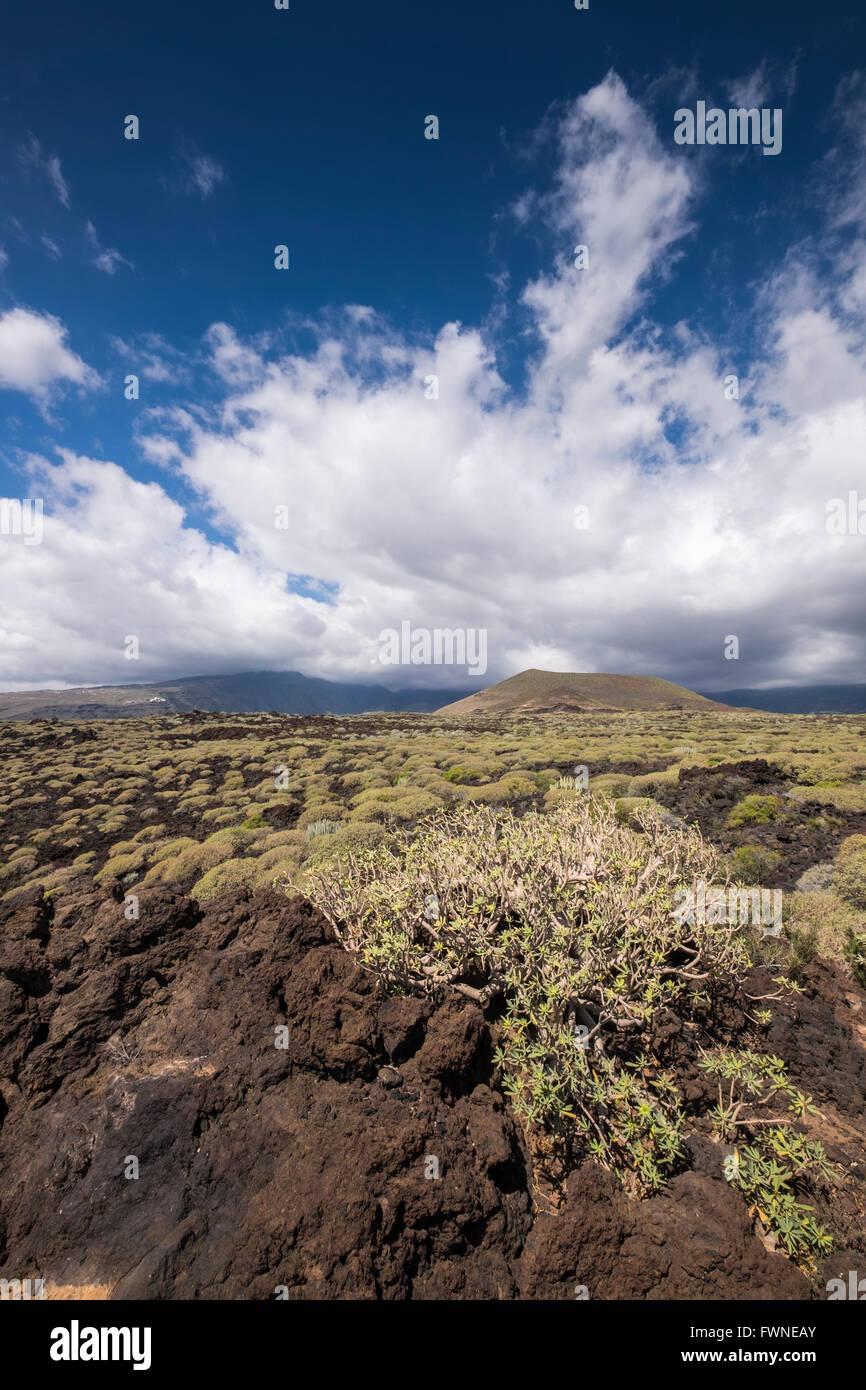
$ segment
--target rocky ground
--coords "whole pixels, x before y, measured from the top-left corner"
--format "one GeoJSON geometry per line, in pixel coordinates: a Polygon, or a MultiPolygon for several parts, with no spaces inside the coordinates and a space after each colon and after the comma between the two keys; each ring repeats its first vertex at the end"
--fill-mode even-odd
{"type": "Polygon", "coordinates": [[[799,877],[814,864],[833,858],[843,840],[851,835],[866,833],[866,813],[831,811],[817,799],[793,800],[789,792],[795,782],[775,765],[761,758],[722,764],[715,767],[682,768],[675,784],[655,790],[654,797],[726,853],[745,845],[757,846],[776,855],[771,874],[772,887],[793,890],[799,877]],[[749,824],[732,829],[727,821],[736,804],[751,795],[777,797],[780,802],[780,817],[763,824],[749,824]]]}
{"type": "MultiPolygon", "coordinates": [[[[822,1108],[814,1129],[845,1176],[820,1210],[837,1232],[837,1247],[811,1280],[756,1231],[743,1198],[721,1178],[721,1151],[698,1121],[691,1142],[692,1163],[657,1198],[633,1202],[612,1177],[590,1162],[572,1173],[562,1193],[536,1190],[524,1140],[499,1092],[492,1062],[496,1025],[474,1005],[454,998],[438,1006],[387,996],[338,944],[310,905],[269,892],[233,895],[199,905],[163,884],[141,891],[138,920],[127,920],[120,884],[78,890],[53,908],[36,889],[0,904],[0,1276],[45,1278],[49,1297],[265,1299],[283,1287],[290,1298],[570,1299],[582,1290],[595,1299],[811,1299],[841,1270],[866,1267],[863,1095],[866,1090],[866,995],[841,972],[818,961],[806,969],[803,996],[777,1008],[767,1041],[822,1108]]],[[[697,1113],[702,1083],[676,1019],[667,1019],[671,1048],[697,1113]]]]}

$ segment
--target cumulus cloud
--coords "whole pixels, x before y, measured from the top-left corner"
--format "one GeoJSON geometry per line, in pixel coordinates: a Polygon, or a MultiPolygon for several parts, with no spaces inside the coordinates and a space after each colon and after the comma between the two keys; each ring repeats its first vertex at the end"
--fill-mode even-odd
{"type": "Polygon", "coordinates": [[[213,324],[204,341],[220,397],[152,415],[141,440],[147,458],[176,474],[226,542],[209,540],[164,488],[134,482],[120,467],[63,453],[58,464],[32,463],[53,498],[42,547],[0,548],[13,679],[116,680],[201,671],[295,666],[314,675],[453,685],[462,673],[450,668],[384,668],[378,663],[379,631],[407,620],[417,627],[486,628],[490,681],[528,666],[661,674],[707,689],[775,680],[860,679],[866,632],[862,599],[866,537],[826,532],[826,502],[861,486],[866,400],[866,355],[848,308],[866,262],[856,239],[836,248],[830,274],[784,258],[753,306],[762,353],[744,370],[737,399],[725,387],[737,368],[697,320],[666,329],[651,319],[653,293],[671,276],[700,219],[694,165],[656,137],[646,114],[613,73],[558,116],[559,171],[552,191],[520,204],[524,217],[542,216],[561,250],[519,297],[533,347],[525,386],[506,386],[488,333],[447,323],[430,344],[407,338],[362,305],[321,317],[313,349],[293,354],[266,340],[244,341],[228,323],[213,324]],[[142,663],[122,661],[122,640],[130,632],[140,636],[142,663]],[[722,656],[729,635],[740,640],[740,666],[722,656]],[[588,247],[587,268],[575,268],[574,246],[588,247]],[[34,578],[43,597],[33,613],[34,578]]]}
{"type": "Polygon", "coordinates": [[[0,580],[5,590],[0,635],[9,680],[25,670],[45,672],[55,680],[76,684],[85,668],[93,679],[145,680],[154,673],[186,670],[190,659],[197,668],[221,670],[228,650],[232,662],[258,666],[262,655],[261,641],[268,636],[275,658],[289,649],[280,636],[285,627],[311,641],[324,632],[314,601],[287,595],[284,582],[276,571],[257,567],[228,547],[208,542],[196,529],[184,526],[184,511],[159,485],[136,482],[119,466],[59,450],[59,464],[37,456],[28,461],[33,486],[51,497],[51,509],[44,519],[44,541],[36,546],[0,545],[0,580]],[[124,659],[124,645],[131,634],[139,638],[140,660],[124,659]],[[37,608],[32,601],[34,591],[43,597],[37,608]]]}
{"type": "Polygon", "coordinates": [[[57,389],[67,383],[89,390],[98,384],[99,377],[84,361],[67,346],[67,330],[60,320],[50,315],[19,307],[7,311],[0,316],[0,387],[23,392],[45,407],[57,389]]]}

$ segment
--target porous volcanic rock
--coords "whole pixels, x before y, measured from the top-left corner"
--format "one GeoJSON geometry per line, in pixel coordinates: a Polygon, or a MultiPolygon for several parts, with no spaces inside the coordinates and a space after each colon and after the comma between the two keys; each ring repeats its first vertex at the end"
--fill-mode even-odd
{"type": "MultiPolygon", "coordinates": [[[[707,1165],[679,1174],[659,1197],[635,1203],[611,1176],[589,1162],[570,1176],[563,1206],[548,1213],[535,1190],[523,1135],[498,1089],[493,1060],[495,1028],[474,1004],[454,997],[440,1004],[391,996],[345,952],[311,904],[273,892],[237,893],[199,905],[167,884],[140,887],[137,918],[116,884],[76,891],[56,908],[36,889],[0,903],[0,1274],[8,1278],[42,1275],[49,1297],[263,1299],[284,1287],[293,1299],[571,1299],[580,1284],[595,1298],[809,1298],[812,1286],[793,1264],[757,1239],[744,1201],[707,1165]]],[[[862,1043],[839,1013],[841,994],[857,990],[828,973],[811,1025],[808,995],[798,1002],[798,1034],[814,1072],[817,1037],[833,1032],[834,1066],[823,1081],[848,1113],[863,1061],[862,1043]]]]}

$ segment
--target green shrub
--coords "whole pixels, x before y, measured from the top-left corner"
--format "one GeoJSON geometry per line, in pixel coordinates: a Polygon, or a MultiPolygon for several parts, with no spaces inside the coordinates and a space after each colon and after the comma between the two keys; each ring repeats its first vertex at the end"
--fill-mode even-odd
{"type": "Polygon", "coordinates": [[[832,891],[797,892],[787,897],[787,908],[791,925],[785,924],[789,936],[794,929],[813,934],[816,941],[816,953],[841,963],[847,959],[846,946],[857,929],[860,919],[857,911],[832,891]]]}
{"type": "Polygon", "coordinates": [[[136,847],[132,852],[121,854],[112,854],[95,877],[95,882],[100,883],[111,877],[122,878],[129,873],[139,873],[147,861],[147,851],[141,847],[136,847]]]}
{"type": "Polygon", "coordinates": [[[224,827],[208,835],[205,844],[225,846],[233,850],[247,847],[260,837],[257,829],[248,828],[244,825],[229,827],[224,827]]]}
{"type": "Polygon", "coordinates": [[[346,813],[346,807],[340,803],[332,800],[323,800],[319,802],[308,802],[306,808],[298,818],[296,822],[296,828],[304,831],[309,824],[325,820],[341,821],[346,813]]]}
{"type": "Polygon", "coordinates": [[[385,823],[408,824],[419,820],[442,807],[440,799],[431,793],[412,790],[398,797],[390,798],[365,799],[355,806],[349,818],[353,821],[365,823],[379,821],[385,823]]]}
{"type": "Polygon", "coordinates": [[[477,788],[467,788],[466,798],[480,804],[492,806],[506,805],[529,799],[535,800],[538,796],[538,789],[533,779],[524,774],[508,773],[499,780],[477,788]]]}
{"type": "Polygon", "coordinates": [[[657,804],[651,798],[626,796],[617,798],[614,804],[615,815],[618,822],[623,825],[635,825],[635,817],[642,813],[649,812],[654,809],[660,809],[657,804]]]}
{"type": "Polygon", "coordinates": [[[383,842],[388,832],[382,824],[362,822],[349,822],[337,826],[333,833],[312,841],[304,861],[305,870],[324,859],[350,852],[356,853],[373,847],[383,842]]]}
{"type": "Polygon", "coordinates": [[[151,866],[145,876],[144,882],[177,882],[185,885],[196,880],[210,869],[231,858],[237,845],[235,840],[219,843],[211,839],[200,843],[194,842],[179,853],[169,857],[161,858],[151,866]]]}
{"type": "Polygon", "coordinates": [[[837,1176],[821,1144],[810,1142],[784,1122],[761,1128],[769,1122],[765,1107],[772,1101],[785,1101],[788,1111],[798,1119],[819,1114],[811,1099],[789,1082],[785,1063],[777,1057],[743,1049],[720,1048],[700,1059],[698,1067],[718,1083],[718,1103],[709,1114],[720,1139],[740,1144],[729,1160],[728,1179],[737,1186],[790,1256],[807,1260],[832,1248],[830,1234],[814,1219],[814,1208],[797,1200],[798,1187],[803,1183],[832,1182],[837,1176]],[[742,1144],[743,1137],[751,1137],[751,1144],[742,1144]]]}
{"type": "Polygon", "coordinates": [[[628,795],[632,797],[639,797],[650,796],[657,791],[669,786],[674,786],[678,783],[679,769],[675,767],[671,769],[653,772],[633,777],[629,782],[628,795]]]}
{"type": "Polygon", "coordinates": [[[776,819],[779,814],[782,804],[780,797],[753,794],[747,796],[732,809],[728,818],[728,825],[733,828],[743,825],[766,823],[776,819]]]}
{"type": "Polygon", "coordinates": [[[835,888],[842,898],[856,908],[866,908],[866,835],[853,835],[844,840],[840,846],[836,858],[835,888]]]}
{"type": "Polygon", "coordinates": [[[190,896],[200,901],[205,901],[219,896],[223,893],[251,885],[256,876],[256,859],[248,859],[230,858],[208,869],[190,890],[190,896]]]}
{"type": "Polygon", "coordinates": [[[604,796],[615,800],[627,796],[631,778],[625,774],[608,773],[595,777],[590,776],[590,790],[594,796],[604,796]]]}
{"type": "Polygon", "coordinates": [[[845,927],[845,935],[843,947],[843,957],[860,985],[866,988],[866,933],[849,924],[845,927]]]}
{"type": "Polygon", "coordinates": [[[455,784],[471,786],[481,784],[485,779],[484,774],[479,770],[465,767],[461,765],[455,765],[443,773],[444,780],[455,784]]]}
{"type": "Polygon", "coordinates": [[[778,852],[754,845],[744,845],[736,848],[729,856],[733,874],[740,882],[750,885],[767,885],[771,884],[781,862],[781,857],[778,852]]]}

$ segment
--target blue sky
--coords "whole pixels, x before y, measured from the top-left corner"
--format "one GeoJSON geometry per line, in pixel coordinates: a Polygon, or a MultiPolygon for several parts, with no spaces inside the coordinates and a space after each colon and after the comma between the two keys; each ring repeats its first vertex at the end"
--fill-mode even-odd
{"type": "Polygon", "coordinates": [[[288,12],[257,4],[20,7],[7,21],[0,71],[0,496],[45,498],[46,534],[38,547],[0,536],[8,608],[0,626],[0,686],[82,683],[292,664],[312,674],[454,684],[459,671],[383,671],[375,657],[379,629],[402,622],[489,629],[492,679],[530,664],[659,673],[707,688],[861,676],[863,634],[846,589],[863,583],[862,537],[829,542],[819,510],[830,492],[821,439],[844,437],[835,492],[865,484],[856,449],[860,279],[864,12],[850,3],[704,6],[538,0],[531,4],[292,3],[288,12]],[[783,150],[675,147],[673,111],[701,99],[726,107],[746,94],[784,114],[783,150]],[[463,325],[448,351],[460,361],[431,433],[422,395],[406,406],[405,382],[435,366],[435,345],[447,324],[463,325]],[[732,556],[744,583],[710,590],[676,512],[697,507],[709,557],[732,556]],[[729,371],[744,384],[737,430],[748,460],[702,396],[708,376],[729,371]],[[760,460],[806,449],[783,522],[766,511],[773,469],[760,460]],[[540,572],[537,550],[586,493],[596,498],[593,544],[578,550],[568,519],[540,572]],[[590,228],[597,299],[568,302],[571,248],[590,228]],[[785,569],[805,531],[814,545],[805,608],[785,569]],[[809,342],[827,332],[830,378],[803,393],[809,342]],[[293,511],[289,535],[263,535],[267,512],[283,502],[293,511]],[[121,638],[141,629],[142,659],[132,670],[121,638]],[[724,659],[722,638],[743,631],[738,666],[724,659]],[[498,468],[494,453],[519,437],[523,451],[498,468]],[[290,246],[291,270],[274,271],[275,244],[290,246]],[[127,372],[141,376],[140,400],[123,399],[127,372]],[[140,140],[122,139],[127,114],[140,117],[140,140]],[[440,117],[440,140],[423,139],[426,114],[440,117]],[[670,383],[696,373],[688,393],[670,383]],[[441,470],[435,505],[426,489],[441,470]],[[568,333],[585,314],[587,335],[568,333]]]}

